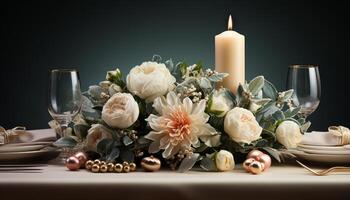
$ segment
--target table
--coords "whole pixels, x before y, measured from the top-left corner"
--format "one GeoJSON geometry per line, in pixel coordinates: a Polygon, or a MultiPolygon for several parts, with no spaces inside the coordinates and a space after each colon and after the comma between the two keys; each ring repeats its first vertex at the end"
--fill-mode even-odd
{"type": "Polygon", "coordinates": [[[217,173],[191,171],[187,173],[180,173],[169,171],[151,172],[138,172],[117,174],[113,173],[96,174],[82,170],[74,172],[68,171],[64,166],[54,165],[49,165],[44,167],[42,173],[0,173],[0,199],[48,199],[52,200],[59,199],[80,199],[84,200],[89,199],[99,200],[104,199],[114,199],[118,200],[129,199],[164,199],[168,200],[175,199],[209,199],[213,200],[224,199],[320,199],[350,199],[350,174],[341,173],[320,177],[312,175],[301,167],[293,166],[273,166],[265,173],[258,175],[253,175],[246,173],[241,169],[237,169],[231,172],[217,173]]]}

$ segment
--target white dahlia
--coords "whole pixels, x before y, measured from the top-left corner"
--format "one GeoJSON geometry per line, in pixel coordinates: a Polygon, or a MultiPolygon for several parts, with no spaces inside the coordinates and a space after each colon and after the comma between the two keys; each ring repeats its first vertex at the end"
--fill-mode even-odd
{"type": "Polygon", "coordinates": [[[189,98],[185,98],[182,102],[174,92],[169,92],[166,97],[159,97],[154,100],[153,106],[160,116],[152,114],[146,119],[153,130],[144,137],[153,141],[149,148],[149,153],[155,153],[162,149],[164,150],[163,155],[164,158],[168,158],[176,154],[181,150],[189,150],[193,147],[199,147],[200,143],[200,140],[209,146],[217,146],[220,142],[220,136],[215,129],[208,123],[209,115],[204,112],[206,104],[206,100],[202,100],[198,103],[193,104],[189,98]]]}

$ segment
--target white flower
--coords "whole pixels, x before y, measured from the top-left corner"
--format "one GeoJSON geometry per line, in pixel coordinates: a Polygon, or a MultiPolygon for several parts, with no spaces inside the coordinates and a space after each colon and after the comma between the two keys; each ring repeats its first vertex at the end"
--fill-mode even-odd
{"type": "Polygon", "coordinates": [[[132,95],[128,93],[116,93],[107,101],[103,108],[102,113],[102,118],[110,127],[117,128],[127,128],[131,126],[137,119],[139,115],[139,108],[137,103],[134,99],[132,95]]]}
{"type": "Polygon", "coordinates": [[[219,171],[229,171],[234,169],[235,163],[234,158],[231,152],[224,150],[220,150],[216,155],[215,160],[216,166],[219,171]]]}
{"type": "Polygon", "coordinates": [[[276,135],[278,142],[285,146],[287,148],[296,148],[298,143],[301,141],[302,137],[302,136],[299,125],[293,121],[287,120],[288,121],[284,121],[277,127],[276,131],[276,135]]]}
{"type": "Polygon", "coordinates": [[[127,85],[128,90],[135,95],[139,96],[140,98],[145,99],[148,103],[153,101],[157,97],[162,96],[172,90],[175,86],[174,84],[176,81],[175,77],[172,76],[169,71],[164,64],[160,64],[156,62],[145,62],[138,66],[132,68],[126,79],[127,85]]]}
{"type": "Polygon", "coordinates": [[[118,85],[113,83],[113,84],[110,85],[108,89],[109,94],[112,96],[117,93],[120,92],[122,92],[122,88],[118,85]]]}
{"type": "Polygon", "coordinates": [[[101,140],[106,139],[111,139],[112,137],[112,135],[109,129],[108,129],[104,126],[100,124],[93,124],[91,128],[88,131],[88,133],[86,137],[86,146],[87,150],[96,151],[97,147],[97,145],[101,140]]]}
{"type": "Polygon", "coordinates": [[[199,103],[193,104],[189,98],[186,98],[181,102],[179,98],[174,92],[169,92],[166,97],[166,98],[162,96],[155,99],[153,105],[159,116],[151,114],[146,120],[153,130],[144,137],[153,141],[149,148],[149,153],[155,153],[164,148],[163,157],[168,158],[176,154],[181,150],[191,150],[191,147],[199,147],[201,139],[208,146],[218,146],[220,141],[220,136],[214,128],[208,124],[209,115],[204,112],[206,103],[206,101],[202,99],[199,103]]]}
{"type": "Polygon", "coordinates": [[[241,143],[246,143],[250,144],[251,142],[256,140],[259,139],[262,129],[259,125],[255,118],[255,117],[250,111],[243,108],[237,107],[235,107],[235,108],[229,111],[226,115],[224,122],[224,129],[227,134],[235,141],[241,143]]]}
{"type": "Polygon", "coordinates": [[[209,112],[214,114],[218,116],[218,117],[222,117],[226,115],[227,112],[233,108],[233,104],[232,100],[228,97],[226,93],[226,89],[221,89],[219,90],[215,90],[211,97],[212,98],[208,101],[210,102],[208,106],[209,110],[209,112]]]}

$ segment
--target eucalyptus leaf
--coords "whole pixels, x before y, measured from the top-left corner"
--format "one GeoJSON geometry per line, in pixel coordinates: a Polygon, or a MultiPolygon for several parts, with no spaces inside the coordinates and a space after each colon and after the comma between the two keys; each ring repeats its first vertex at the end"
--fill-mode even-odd
{"type": "Polygon", "coordinates": [[[77,142],[74,138],[67,136],[66,137],[62,137],[53,143],[54,146],[62,148],[63,147],[71,148],[75,146],[77,143],[77,142]]]}
{"type": "Polygon", "coordinates": [[[268,98],[263,98],[261,99],[251,99],[252,102],[260,106],[262,106],[270,102],[272,100],[268,98]]]}
{"type": "Polygon", "coordinates": [[[96,111],[93,109],[94,105],[89,98],[83,95],[82,96],[82,108],[81,108],[83,112],[95,113],[94,112],[96,111]]]}
{"type": "Polygon", "coordinates": [[[126,146],[128,146],[132,144],[133,143],[133,139],[132,141],[129,136],[124,136],[123,139],[123,144],[126,146]]]}
{"type": "Polygon", "coordinates": [[[119,157],[120,153],[119,149],[115,147],[111,150],[111,151],[106,158],[106,161],[109,162],[113,162],[119,157]]]}
{"type": "Polygon", "coordinates": [[[111,149],[113,146],[113,140],[111,139],[104,139],[99,142],[98,141],[97,148],[97,152],[103,155],[108,155],[111,150],[111,149]]]}
{"type": "Polygon", "coordinates": [[[264,96],[273,100],[276,100],[278,95],[278,92],[274,85],[270,82],[265,79],[265,81],[264,85],[262,89],[264,96]]]}
{"type": "Polygon", "coordinates": [[[282,111],[281,110],[277,110],[276,112],[272,114],[272,117],[277,120],[281,120],[285,119],[285,117],[282,111]]]}
{"type": "Polygon", "coordinates": [[[135,157],[133,152],[132,151],[127,149],[123,149],[120,153],[120,158],[122,161],[126,161],[130,163],[130,162],[134,162],[135,157]]]}
{"type": "Polygon", "coordinates": [[[154,62],[161,63],[162,61],[162,59],[160,55],[153,55],[152,60],[154,62]]]}
{"type": "Polygon", "coordinates": [[[174,69],[174,64],[172,60],[173,59],[170,59],[168,60],[164,63],[170,72],[173,72],[175,68],[174,69]]]}
{"type": "Polygon", "coordinates": [[[296,107],[298,108],[290,109],[286,110],[284,113],[285,117],[287,118],[291,118],[297,115],[301,108],[302,107],[296,107]]]}
{"type": "Polygon", "coordinates": [[[198,159],[200,155],[201,154],[195,153],[193,153],[190,157],[186,156],[182,161],[179,167],[178,171],[181,173],[183,173],[189,171],[194,166],[198,159]]]}
{"type": "Polygon", "coordinates": [[[88,93],[92,98],[97,99],[95,100],[101,99],[101,94],[103,91],[101,87],[97,85],[91,85],[93,86],[89,86],[88,93]]]}
{"type": "Polygon", "coordinates": [[[73,128],[74,130],[75,135],[79,137],[80,138],[85,138],[87,135],[88,131],[90,127],[89,125],[85,124],[74,124],[73,128]]]}
{"type": "Polygon", "coordinates": [[[200,166],[203,170],[208,171],[218,171],[215,163],[214,160],[208,157],[204,157],[200,162],[200,166]]]}
{"type": "Polygon", "coordinates": [[[250,92],[251,92],[253,96],[257,95],[259,91],[263,88],[264,84],[264,77],[262,76],[257,76],[259,77],[255,77],[252,81],[250,81],[248,88],[250,92]]]}
{"type": "Polygon", "coordinates": [[[291,98],[294,92],[294,90],[292,89],[286,91],[282,93],[284,93],[282,100],[284,102],[291,98]]]}
{"type": "Polygon", "coordinates": [[[261,149],[265,150],[268,154],[274,158],[280,163],[281,163],[281,153],[277,150],[273,148],[269,147],[265,147],[261,148],[261,149]]]}
{"type": "Polygon", "coordinates": [[[228,74],[226,73],[217,73],[215,74],[214,74],[210,76],[208,76],[208,79],[213,82],[221,82],[224,78],[228,76],[228,74]]]}

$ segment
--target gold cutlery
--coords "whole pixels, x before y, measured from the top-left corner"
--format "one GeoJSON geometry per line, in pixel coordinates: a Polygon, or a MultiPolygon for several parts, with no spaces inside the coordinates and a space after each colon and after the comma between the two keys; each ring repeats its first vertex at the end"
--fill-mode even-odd
{"type": "Polygon", "coordinates": [[[332,172],[350,172],[350,167],[345,167],[341,166],[331,167],[331,168],[319,171],[314,170],[308,167],[299,161],[297,159],[296,162],[304,168],[311,172],[312,173],[318,176],[323,176],[328,174],[332,172]]]}

